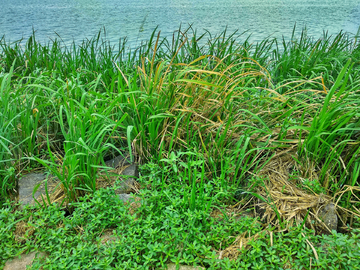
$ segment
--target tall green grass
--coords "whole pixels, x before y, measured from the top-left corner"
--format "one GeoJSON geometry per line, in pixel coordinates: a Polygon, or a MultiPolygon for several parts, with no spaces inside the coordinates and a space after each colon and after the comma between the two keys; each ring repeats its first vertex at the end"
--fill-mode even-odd
{"type": "MultiPolygon", "coordinates": [[[[115,47],[103,39],[101,33],[79,45],[66,46],[58,39],[43,45],[36,40],[34,33],[23,47],[21,42],[9,43],[1,42],[1,130],[1,191],[4,198],[16,185],[16,180],[23,171],[43,165],[61,180],[69,201],[75,200],[85,192],[93,192],[96,188],[96,180],[99,169],[113,152],[127,150],[135,161],[155,161],[161,164],[172,159],[173,154],[190,151],[202,157],[201,182],[219,178],[223,189],[247,185],[248,176],[257,172],[275,152],[288,148],[297,143],[298,157],[302,162],[313,161],[320,170],[320,182],[332,195],[345,185],[358,185],[359,142],[353,136],[359,129],[359,78],[360,62],[359,43],[344,33],[331,37],[326,34],[318,40],[310,39],[304,30],[299,38],[293,36],[290,42],[268,39],[256,44],[249,44],[249,39],[235,33],[228,35],[226,31],[214,37],[208,32],[199,35],[192,27],[176,31],[171,40],[162,37],[154,31],[147,42],[131,51],[122,40],[115,47]]],[[[178,162],[191,163],[189,155],[180,155],[178,162]]],[[[194,208],[196,198],[190,197],[190,207],[194,208]]],[[[180,168],[190,174],[196,173],[185,167],[180,168]]]]}

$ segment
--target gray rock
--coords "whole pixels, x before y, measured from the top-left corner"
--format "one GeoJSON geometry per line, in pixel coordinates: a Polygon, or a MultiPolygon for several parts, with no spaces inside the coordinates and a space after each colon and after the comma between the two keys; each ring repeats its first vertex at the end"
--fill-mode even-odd
{"type": "Polygon", "coordinates": [[[134,188],[136,183],[132,178],[124,180],[125,179],[120,178],[120,182],[116,183],[115,188],[115,193],[118,194],[129,193],[134,190],[134,188]]]}
{"type": "Polygon", "coordinates": [[[137,178],[139,177],[138,169],[138,165],[136,164],[131,164],[131,165],[124,169],[124,172],[123,170],[122,175],[131,176],[137,178]]]}
{"type": "Polygon", "coordinates": [[[134,215],[137,211],[138,208],[141,207],[141,198],[133,194],[120,194],[119,193],[118,198],[123,201],[124,205],[128,205],[129,207],[129,211],[130,215],[134,215]]]}
{"type": "Polygon", "coordinates": [[[205,268],[198,266],[197,267],[184,265],[179,265],[178,268],[176,268],[176,264],[170,263],[172,264],[168,264],[167,267],[168,270],[177,270],[175,269],[184,270],[200,270],[205,269],[205,268]]]}
{"type": "Polygon", "coordinates": [[[109,243],[114,242],[118,240],[118,237],[117,236],[113,234],[112,230],[108,230],[104,232],[103,232],[102,236],[99,238],[102,240],[100,240],[103,245],[107,244],[111,244],[109,243]]]}
{"type": "Polygon", "coordinates": [[[106,166],[108,167],[115,168],[117,167],[131,164],[130,162],[130,158],[128,157],[124,157],[120,155],[112,159],[105,162],[106,166]]]}
{"type": "MultiPolygon", "coordinates": [[[[46,175],[43,173],[30,173],[20,178],[18,183],[19,187],[19,202],[21,202],[23,206],[24,205],[29,204],[34,206],[35,202],[32,195],[34,187],[38,184],[42,182],[46,179],[46,175]]],[[[34,195],[35,197],[36,198],[46,191],[45,190],[43,183],[39,188],[34,195]]]]}
{"type": "MultiPolygon", "coordinates": [[[[32,194],[34,189],[37,184],[41,184],[37,190],[34,195],[35,198],[38,198],[41,194],[45,194],[45,186],[46,174],[42,173],[30,173],[20,178],[18,183],[19,187],[19,197],[18,199],[21,204],[20,207],[20,211],[23,207],[23,206],[28,204],[31,205],[35,205],[35,201],[32,194]]],[[[49,174],[48,179],[48,185],[47,185],[49,193],[51,192],[50,190],[58,183],[58,179],[55,177],[49,174]]]]}
{"type": "Polygon", "coordinates": [[[132,195],[128,194],[118,194],[118,198],[124,202],[124,203],[130,201],[132,199],[132,195]]]}
{"type": "MultiPolygon", "coordinates": [[[[106,162],[106,166],[116,168],[114,171],[115,175],[118,174],[123,175],[126,177],[116,176],[117,180],[117,186],[116,193],[118,194],[131,192],[133,190],[136,183],[135,179],[139,176],[137,164],[130,164],[128,160],[122,156],[118,156],[113,159],[106,162]],[[128,166],[123,170],[121,169],[125,166],[128,166]]],[[[45,194],[45,184],[46,174],[42,173],[30,173],[20,178],[18,183],[19,187],[19,202],[21,203],[20,210],[22,209],[24,205],[30,204],[31,205],[35,205],[36,203],[32,195],[34,187],[39,184],[41,184],[34,195],[35,198],[38,198],[41,194],[45,194]]],[[[48,189],[50,189],[50,185],[55,187],[59,180],[53,176],[49,176],[48,181],[48,189]]]]}
{"type": "Polygon", "coordinates": [[[33,261],[35,257],[47,257],[47,254],[42,252],[31,252],[28,254],[22,254],[20,258],[16,258],[10,261],[6,262],[4,269],[5,270],[26,270],[27,266],[31,266],[33,261]]]}
{"type": "Polygon", "coordinates": [[[117,180],[115,192],[116,194],[127,193],[131,192],[134,188],[136,184],[135,177],[136,179],[139,175],[138,170],[138,165],[136,164],[132,164],[126,168],[119,174],[125,177],[120,176],[118,182],[117,180]]]}
{"type": "Polygon", "coordinates": [[[335,205],[332,203],[330,203],[320,208],[318,215],[318,216],[325,224],[331,231],[333,230],[337,231],[338,223],[338,218],[336,212],[335,205]]]}

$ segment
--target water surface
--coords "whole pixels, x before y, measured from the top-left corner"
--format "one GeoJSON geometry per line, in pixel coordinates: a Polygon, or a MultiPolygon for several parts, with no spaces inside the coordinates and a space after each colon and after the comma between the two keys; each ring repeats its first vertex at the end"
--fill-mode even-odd
{"type": "Polygon", "coordinates": [[[78,43],[84,39],[93,37],[101,28],[105,27],[107,38],[112,42],[116,42],[121,38],[127,37],[129,42],[133,46],[148,38],[157,25],[163,36],[169,36],[182,25],[184,30],[190,23],[201,34],[205,29],[214,34],[220,33],[227,27],[229,33],[238,30],[242,32],[246,30],[252,33],[251,41],[259,41],[270,35],[278,38],[284,36],[288,39],[296,22],[298,33],[305,25],[310,35],[316,38],[320,37],[324,30],[332,34],[336,34],[341,30],[355,34],[360,24],[360,0],[354,0],[242,0],[119,0],[19,0],[15,1],[3,0],[1,4],[0,17],[0,36],[4,35],[7,41],[13,41],[23,38],[27,39],[32,34],[32,29],[36,30],[36,37],[42,41],[55,38],[59,35],[67,44],[74,40],[78,43]]]}

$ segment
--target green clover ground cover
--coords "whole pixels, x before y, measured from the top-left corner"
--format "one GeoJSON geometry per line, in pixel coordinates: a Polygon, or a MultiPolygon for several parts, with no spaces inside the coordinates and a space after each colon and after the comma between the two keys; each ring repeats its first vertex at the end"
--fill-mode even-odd
{"type": "MultiPolygon", "coordinates": [[[[116,197],[113,189],[102,189],[81,198],[75,205],[70,215],[56,205],[45,208],[27,207],[22,211],[14,211],[14,206],[6,205],[0,212],[1,231],[0,254],[3,266],[5,261],[24,252],[39,250],[46,252],[48,257],[36,260],[31,269],[37,269],[41,266],[47,269],[165,269],[166,263],[173,262],[187,265],[202,266],[208,269],[309,269],[311,264],[312,269],[360,269],[359,261],[360,251],[360,230],[356,230],[348,236],[337,232],[332,235],[315,236],[310,230],[295,227],[286,232],[273,233],[272,245],[269,235],[263,231],[260,223],[254,218],[247,216],[240,219],[231,218],[219,219],[202,210],[203,201],[196,201],[194,211],[189,210],[189,201],[184,199],[184,194],[190,192],[192,187],[181,182],[184,181],[169,169],[162,169],[158,166],[149,164],[142,171],[142,176],[139,180],[140,184],[151,185],[151,189],[143,189],[139,194],[141,205],[131,216],[128,206],[116,197]],[[241,250],[239,257],[233,260],[218,258],[217,251],[231,245],[235,237],[244,233],[250,236],[261,232],[257,239],[250,242],[248,248],[241,250]],[[15,241],[15,233],[16,223],[23,219],[31,233],[26,233],[21,241],[15,241]],[[103,245],[100,237],[105,230],[112,230],[115,240],[103,245]],[[307,242],[308,240],[317,252],[318,260],[315,256],[314,252],[307,242]]],[[[218,200],[212,184],[204,186],[205,192],[213,196],[212,206],[221,208],[226,206],[218,200]]]]}

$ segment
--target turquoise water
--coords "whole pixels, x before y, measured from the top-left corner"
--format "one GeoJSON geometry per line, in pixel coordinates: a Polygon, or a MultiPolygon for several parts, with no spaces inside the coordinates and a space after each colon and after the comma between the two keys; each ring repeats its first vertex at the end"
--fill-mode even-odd
{"type": "Polygon", "coordinates": [[[86,38],[92,38],[101,28],[105,27],[107,39],[115,43],[121,38],[127,37],[129,45],[133,46],[148,38],[157,25],[163,36],[169,36],[182,25],[184,30],[191,23],[196,30],[198,34],[203,33],[205,28],[213,34],[219,33],[227,27],[229,33],[238,30],[242,32],[248,29],[248,34],[252,33],[250,41],[259,41],[268,36],[290,38],[295,22],[299,33],[305,25],[310,35],[316,38],[320,37],[324,30],[333,35],[341,30],[355,34],[360,25],[360,0],[354,0],[226,0],[139,0],[135,1],[125,0],[118,1],[114,0],[26,0],[9,1],[5,0],[1,2],[0,17],[0,36],[4,35],[7,41],[13,41],[23,38],[27,39],[32,34],[32,29],[36,30],[36,36],[41,41],[56,38],[58,34],[67,44],[72,41],[79,42],[86,38]]]}

